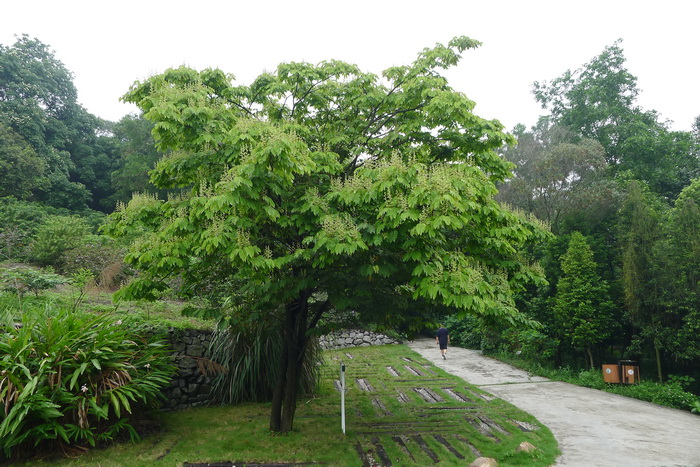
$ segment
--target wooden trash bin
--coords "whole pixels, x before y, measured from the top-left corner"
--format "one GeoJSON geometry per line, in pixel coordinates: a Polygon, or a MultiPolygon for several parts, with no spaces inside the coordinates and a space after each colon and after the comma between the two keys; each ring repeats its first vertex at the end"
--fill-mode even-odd
{"type": "Polygon", "coordinates": [[[636,361],[626,360],[621,360],[619,363],[620,369],[621,383],[626,384],[635,384],[639,383],[639,367],[636,361]]]}
{"type": "Polygon", "coordinates": [[[618,384],[621,383],[620,370],[620,366],[617,364],[604,364],[602,367],[603,372],[604,382],[609,383],[614,383],[618,384]]]}

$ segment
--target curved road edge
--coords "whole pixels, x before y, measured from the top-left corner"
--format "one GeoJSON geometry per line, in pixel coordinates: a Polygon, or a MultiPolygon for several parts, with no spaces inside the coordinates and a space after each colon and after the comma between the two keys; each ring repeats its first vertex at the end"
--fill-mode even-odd
{"type": "Polygon", "coordinates": [[[447,354],[447,360],[443,360],[434,339],[417,339],[406,344],[436,366],[528,412],[549,428],[559,443],[562,454],[557,460],[556,466],[636,466],[700,466],[700,416],[597,390],[531,376],[526,372],[494,359],[482,355],[479,351],[450,347],[447,354]]]}

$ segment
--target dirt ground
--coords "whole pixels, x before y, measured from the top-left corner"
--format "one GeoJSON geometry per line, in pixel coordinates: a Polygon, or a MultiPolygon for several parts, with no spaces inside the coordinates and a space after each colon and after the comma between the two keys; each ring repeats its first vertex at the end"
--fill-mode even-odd
{"type": "Polygon", "coordinates": [[[408,343],[410,347],[437,366],[530,413],[547,426],[558,440],[562,454],[557,460],[556,466],[700,466],[700,416],[597,390],[531,376],[526,372],[483,355],[478,351],[449,347],[446,360],[442,359],[434,339],[418,339],[408,343]]]}

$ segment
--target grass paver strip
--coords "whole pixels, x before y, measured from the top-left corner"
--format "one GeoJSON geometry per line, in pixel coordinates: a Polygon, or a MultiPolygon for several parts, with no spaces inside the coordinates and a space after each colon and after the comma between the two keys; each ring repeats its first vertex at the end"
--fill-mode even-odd
{"type": "Polygon", "coordinates": [[[357,378],[356,381],[357,385],[359,386],[362,391],[369,392],[374,392],[374,389],[370,383],[364,378],[357,378]]]}
{"type": "Polygon", "coordinates": [[[506,436],[510,436],[510,433],[495,422],[485,415],[484,416],[483,414],[478,416],[479,419],[493,430],[494,430],[506,436]]]}
{"type": "Polygon", "coordinates": [[[482,457],[482,453],[466,438],[463,436],[459,434],[454,434],[453,437],[463,444],[465,444],[476,458],[481,457],[482,457]]]}
{"type": "Polygon", "coordinates": [[[431,403],[444,402],[444,399],[437,394],[433,391],[428,388],[417,387],[413,389],[417,393],[427,402],[431,403]]]}
{"type": "Polygon", "coordinates": [[[388,467],[393,465],[383,446],[377,437],[373,437],[372,442],[375,446],[378,457],[380,458],[384,466],[388,467]]]}
{"type": "Polygon", "coordinates": [[[456,400],[462,402],[472,402],[472,401],[464,397],[453,390],[453,388],[440,388],[451,397],[456,400]]]}
{"type": "Polygon", "coordinates": [[[358,454],[363,466],[370,465],[371,465],[366,453],[362,447],[359,441],[355,444],[355,448],[358,454]]]}
{"type": "Polygon", "coordinates": [[[476,428],[480,434],[495,441],[498,444],[501,440],[493,434],[489,425],[484,422],[478,417],[471,415],[469,415],[466,417],[470,424],[476,428]]]}
{"type": "Polygon", "coordinates": [[[407,396],[404,392],[399,389],[397,389],[398,396],[397,397],[398,401],[403,404],[410,402],[409,398],[407,396]]]}
{"type": "Polygon", "coordinates": [[[378,411],[382,413],[385,416],[391,416],[392,414],[386,407],[382,402],[381,400],[374,398],[376,399],[372,399],[372,403],[378,411]]]}
{"type": "Polygon", "coordinates": [[[459,459],[464,459],[464,456],[453,447],[442,435],[438,434],[434,434],[433,436],[438,442],[444,446],[451,452],[459,459]]]}
{"type": "Polygon", "coordinates": [[[400,448],[404,453],[406,455],[410,458],[412,462],[415,462],[415,458],[407,446],[407,442],[408,440],[407,436],[403,435],[393,435],[392,439],[400,448]]]}
{"type": "Polygon", "coordinates": [[[489,402],[495,399],[495,397],[491,396],[491,395],[475,391],[476,390],[471,390],[468,388],[463,388],[465,392],[471,395],[476,398],[480,399],[484,401],[489,402]]]}
{"type": "Polygon", "coordinates": [[[515,420],[511,420],[511,423],[518,427],[521,431],[526,432],[530,432],[535,431],[539,428],[538,427],[534,425],[528,423],[515,420]]]}
{"type": "Polygon", "coordinates": [[[433,461],[435,463],[439,463],[439,458],[435,452],[428,446],[421,435],[417,434],[412,436],[412,439],[416,442],[423,452],[427,454],[433,461]]]}
{"type": "Polygon", "coordinates": [[[410,372],[408,373],[410,373],[415,376],[422,376],[424,375],[412,367],[408,365],[404,365],[404,368],[410,372]]]}

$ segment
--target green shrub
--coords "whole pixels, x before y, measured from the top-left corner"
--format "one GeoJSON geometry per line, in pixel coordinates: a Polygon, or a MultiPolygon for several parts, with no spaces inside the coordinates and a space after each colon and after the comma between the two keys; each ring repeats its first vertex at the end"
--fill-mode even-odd
{"type": "Polygon", "coordinates": [[[694,413],[699,413],[700,415],[700,398],[696,398],[691,404],[691,412],[694,413]]]}
{"type": "Polygon", "coordinates": [[[129,329],[107,317],[47,308],[43,310],[24,313],[20,327],[6,313],[0,334],[0,402],[4,409],[0,414],[0,447],[7,458],[21,458],[31,453],[60,450],[66,452],[113,439],[119,433],[123,432],[133,439],[139,438],[131,423],[141,408],[156,406],[163,387],[167,386],[174,371],[164,345],[152,338],[147,340],[132,333],[129,329]]]}
{"type": "Polygon", "coordinates": [[[15,268],[0,269],[0,289],[13,293],[21,301],[25,294],[29,292],[34,293],[37,297],[40,292],[51,289],[67,281],[60,276],[49,271],[45,271],[28,268],[15,268]]]}
{"type": "Polygon", "coordinates": [[[85,241],[90,232],[90,228],[86,221],[78,217],[72,216],[55,216],[48,219],[38,230],[31,246],[31,259],[42,265],[58,265],[58,261],[64,252],[82,245],[85,241]]]}
{"type": "Polygon", "coordinates": [[[444,319],[444,326],[449,330],[450,340],[453,345],[473,349],[482,349],[482,338],[483,334],[479,319],[470,315],[462,317],[450,316],[444,319]]]}
{"type": "Polygon", "coordinates": [[[500,350],[506,353],[510,352],[515,353],[524,359],[539,363],[545,364],[553,360],[559,343],[558,340],[536,329],[524,327],[520,328],[511,327],[502,332],[500,336],[500,350]]]}
{"type": "Polygon", "coordinates": [[[26,258],[28,239],[28,234],[15,225],[11,225],[6,228],[0,228],[0,260],[22,260],[26,258]]]}
{"type": "Polygon", "coordinates": [[[0,200],[0,230],[4,230],[13,226],[32,237],[48,217],[69,212],[68,211],[55,208],[36,202],[32,202],[20,201],[13,197],[2,197],[0,200]]]}
{"type": "Polygon", "coordinates": [[[43,205],[39,203],[20,201],[12,197],[2,197],[0,201],[0,259],[7,260],[23,261],[27,259],[31,239],[39,228],[49,216],[57,214],[58,210],[43,205]]]}
{"type": "Polygon", "coordinates": [[[653,381],[642,380],[639,384],[631,385],[612,385],[606,390],[626,396],[673,408],[685,410],[689,410],[693,407],[693,403],[697,400],[697,396],[684,390],[678,383],[660,383],[653,381]]]}
{"type": "Polygon", "coordinates": [[[604,390],[608,385],[604,380],[602,372],[600,369],[594,368],[595,369],[582,370],[573,378],[569,381],[578,385],[591,388],[604,390]]]}
{"type": "Polygon", "coordinates": [[[61,269],[64,273],[72,275],[88,269],[94,277],[97,285],[107,289],[113,290],[125,281],[130,271],[123,260],[126,253],[126,249],[117,245],[114,241],[104,236],[88,236],[80,247],[67,250],[62,254],[59,260],[61,269]]]}

